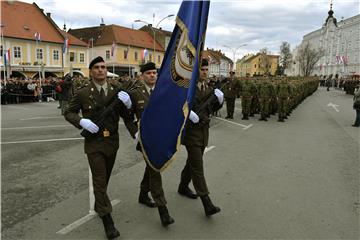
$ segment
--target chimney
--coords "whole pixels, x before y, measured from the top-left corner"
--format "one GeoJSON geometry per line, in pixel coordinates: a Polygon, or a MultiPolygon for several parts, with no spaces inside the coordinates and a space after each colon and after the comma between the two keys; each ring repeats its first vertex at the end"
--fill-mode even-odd
{"type": "Polygon", "coordinates": [[[45,14],[48,16],[46,17],[51,18],[51,13],[49,12],[45,14]]]}

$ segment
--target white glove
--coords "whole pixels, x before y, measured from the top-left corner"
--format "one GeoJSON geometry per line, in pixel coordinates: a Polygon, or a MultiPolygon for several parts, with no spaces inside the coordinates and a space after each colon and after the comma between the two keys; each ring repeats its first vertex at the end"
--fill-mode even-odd
{"type": "Polygon", "coordinates": [[[197,114],[191,110],[191,111],[189,115],[189,119],[194,123],[198,123],[199,122],[199,118],[197,114]]]}
{"type": "Polygon", "coordinates": [[[221,105],[223,103],[224,99],[224,95],[222,91],[218,89],[216,89],[215,88],[214,93],[218,99],[218,101],[221,105]]]}
{"type": "Polygon", "coordinates": [[[118,99],[124,103],[124,105],[128,108],[126,109],[130,109],[132,105],[132,104],[129,94],[124,91],[120,91],[118,94],[118,99]]]}
{"type": "Polygon", "coordinates": [[[97,133],[99,131],[99,127],[90,120],[85,118],[84,118],[80,120],[80,125],[85,129],[91,133],[97,133]]]}
{"type": "Polygon", "coordinates": [[[138,140],[139,136],[139,132],[138,130],[135,134],[135,139],[138,140]]]}

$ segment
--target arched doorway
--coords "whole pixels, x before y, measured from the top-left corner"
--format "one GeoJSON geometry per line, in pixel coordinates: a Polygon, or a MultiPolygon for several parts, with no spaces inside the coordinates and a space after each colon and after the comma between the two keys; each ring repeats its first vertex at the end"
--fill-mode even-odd
{"type": "MultiPolygon", "coordinates": [[[[84,74],[80,71],[78,70],[74,70],[73,73],[73,77],[77,77],[84,78],[84,74]]],[[[66,72],[65,77],[70,74],[68,72],[67,74],[66,72]]]]}
{"type": "Polygon", "coordinates": [[[26,75],[18,71],[12,71],[12,74],[10,76],[11,78],[26,79],[27,78],[26,75]]]}
{"type": "MultiPolygon", "coordinates": [[[[51,72],[45,72],[45,78],[52,77],[53,77],[57,78],[57,75],[55,73],[51,72]]],[[[38,72],[31,77],[33,78],[39,78],[39,73],[38,72]]]]}

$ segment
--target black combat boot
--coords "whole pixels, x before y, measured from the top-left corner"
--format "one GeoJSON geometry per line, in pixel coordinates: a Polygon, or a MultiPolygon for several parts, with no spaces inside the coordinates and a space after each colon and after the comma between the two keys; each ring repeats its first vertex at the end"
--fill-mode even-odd
{"type": "Polygon", "coordinates": [[[161,222],[164,227],[165,227],[175,222],[174,221],[174,220],[169,214],[167,207],[165,205],[163,206],[159,206],[158,209],[160,217],[161,222]]]}
{"type": "Polygon", "coordinates": [[[186,185],[184,185],[180,183],[178,189],[178,193],[183,196],[187,197],[191,199],[197,199],[197,195],[186,185]]]}
{"type": "Polygon", "coordinates": [[[202,201],[204,208],[206,216],[210,216],[215,214],[221,211],[222,210],[218,207],[213,205],[213,202],[212,204],[211,200],[208,195],[205,195],[200,197],[202,201]]]}
{"type": "Polygon", "coordinates": [[[147,205],[146,206],[151,208],[155,208],[156,206],[155,201],[154,203],[148,195],[149,194],[142,191],[141,190],[139,195],[138,202],[141,204],[147,205]]]}
{"type": "Polygon", "coordinates": [[[106,214],[105,216],[101,217],[103,222],[104,227],[106,235],[108,239],[114,239],[120,235],[119,231],[115,228],[113,220],[110,214],[106,214]]]}

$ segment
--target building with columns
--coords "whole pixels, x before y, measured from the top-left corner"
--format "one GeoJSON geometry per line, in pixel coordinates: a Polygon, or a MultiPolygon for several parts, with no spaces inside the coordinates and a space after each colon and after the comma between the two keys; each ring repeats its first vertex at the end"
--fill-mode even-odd
{"type": "Polygon", "coordinates": [[[321,28],[307,34],[303,38],[303,40],[300,45],[295,48],[293,52],[293,64],[284,72],[288,75],[296,76],[298,75],[302,75],[298,61],[296,60],[299,48],[309,41],[311,48],[324,51],[324,55],[316,64],[311,74],[311,75],[334,76],[338,75],[338,77],[353,75],[360,75],[360,14],[349,18],[338,21],[335,17],[332,9],[332,5],[331,3],[328,16],[321,28]]]}

